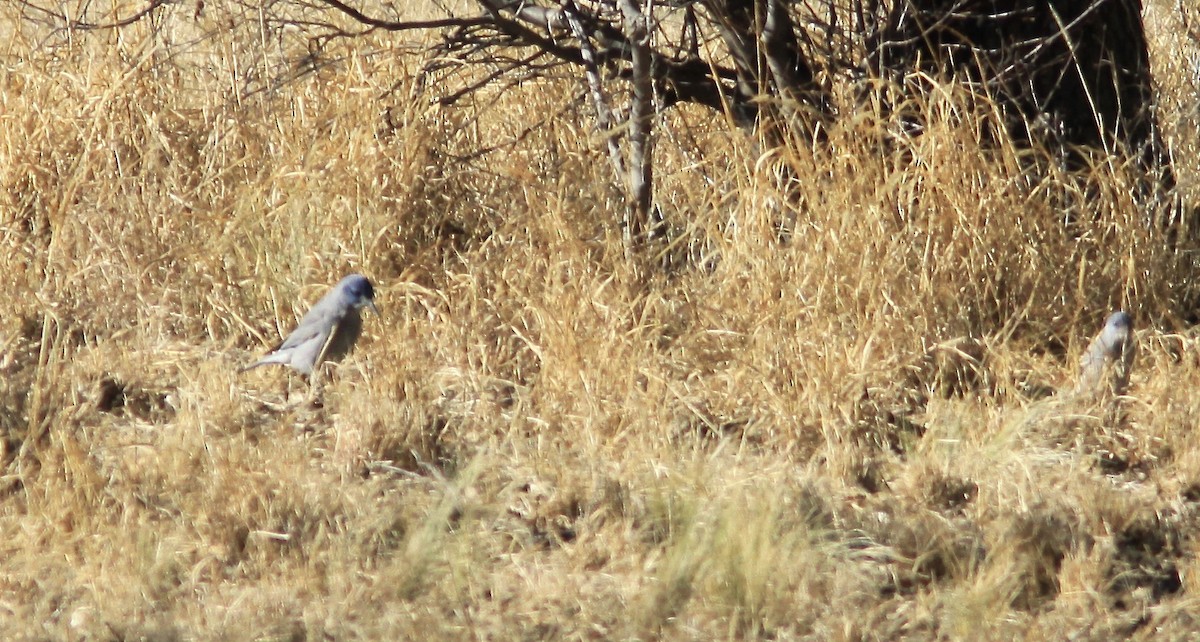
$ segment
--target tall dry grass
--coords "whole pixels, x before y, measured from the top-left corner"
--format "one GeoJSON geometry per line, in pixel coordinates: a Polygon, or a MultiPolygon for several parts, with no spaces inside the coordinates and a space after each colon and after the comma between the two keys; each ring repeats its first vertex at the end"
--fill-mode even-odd
{"type": "MultiPolygon", "coordinates": [[[[622,205],[588,118],[569,80],[528,83],[444,109],[419,88],[412,43],[376,36],[335,44],[304,74],[299,39],[272,36],[254,16],[215,3],[169,7],[165,18],[117,31],[55,32],[18,5],[0,6],[0,239],[0,418],[4,466],[0,480],[0,631],[5,639],[1090,639],[1191,637],[1197,633],[1195,532],[1200,486],[1197,340],[1185,323],[1194,316],[1194,255],[1171,249],[1133,202],[1135,173],[1105,158],[1084,178],[1026,172],[1029,152],[996,142],[992,108],[945,83],[911,104],[926,131],[879,142],[902,124],[866,110],[839,121],[823,150],[787,149],[764,153],[712,113],[680,108],[660,123],[658,191],[671,235],[634,262],[627,259],[615,223],[622,205]],[[315,404],[299,380],[281,369],[235,373],[285,331],[330,282],[355,269],[377,280],[382,318],[369,317],[358,351],[330,376],[315,404]],[[1107,312],[1127,308],[1142,326],[1132,392],[1120,414],[1046,394],[1071,382],[1076,360],[1107,312]]],[[[1194,183],[1196,81],[1185,62],[1198,56],[1167,4],[1151,6],[1157,78],[1184,191],[1194,183]]]]}

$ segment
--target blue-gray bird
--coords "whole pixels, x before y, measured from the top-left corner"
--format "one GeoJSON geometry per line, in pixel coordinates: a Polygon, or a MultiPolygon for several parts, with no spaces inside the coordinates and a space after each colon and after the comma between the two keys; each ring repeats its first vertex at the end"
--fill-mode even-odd
{"type": "Polygon", "coordinates": [[[368,307],[378,315],[374,302],[374,288],[367,278],[357,273],[343,278],[302,317],[296,329],[287,336],[278,347],[258,361],[242,369],[243,371],[269,364],[286,365],[306,375],[311,375],[314,369],[326,361],[337,361],[350,352],[361,333],[362,323],[360,312],[362,308],[368,307]]]}
{"type": "Polygon", "coordinates": [[[1118,396],[1123,395],[1127,388],[1136,350],[1133,333],[1132,318],[1123,311],[1117,311],[1110,315],[1101,331],[1092,341],[1081,359],[1078,383],[1076,389],[1079,393],[1098,394],[1106,389],[1118,396]]]}

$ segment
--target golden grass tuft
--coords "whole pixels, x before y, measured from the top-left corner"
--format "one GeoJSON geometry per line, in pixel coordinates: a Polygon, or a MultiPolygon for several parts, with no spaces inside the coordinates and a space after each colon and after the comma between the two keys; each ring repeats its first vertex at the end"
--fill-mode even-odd
{"type": "MultiPolygon", "coordinates": [[[[379,35],[331,45],[321,66],[299,75],[300,40],[267,38],[237,9],[210,2],[205,9],[171,4],[164,20],[115,31],[55,33],[13,3],[0,9],[0,278],[0,635],[6,639],[1097,639],[1195,636],[1200,468],[1197,336],[1194,255],[1172,249],[1132,199],[1137,174],[1107,157],[1081,176],[1025,171],[1034,160],[996,134],[994,107],[953,85],[933,83],[905,109],[925,123],[923,135],[899,135],[904,124],[864,109],[839,121],[818,153],[800,146],[763,153],[712,113],[681,107],[660,122],[658,189],[668,238],[628,261],[616,225],[622,204],[585,109],[563,109],[579,88],[569,81],[538,81],[440,108],[418,86],[411,44],[379,35]],[[329,373],[317,396],[282,368],[235,372],[281,336],[330,283],[353,270],[376,280],[382,317],[368,316],[357,352],[329,373]],[[1078,357],[1109,311],[1122,306],[1136,317],[1140,350],[1129,397],[1115,407],[1051,394],[1071,387],[1078,357]]],[[[1148,7],[1163,114],[1185,197],[1195,183],[1195,80],[1183,63],[1198,54],[1165,1],[1148,7]]]]}

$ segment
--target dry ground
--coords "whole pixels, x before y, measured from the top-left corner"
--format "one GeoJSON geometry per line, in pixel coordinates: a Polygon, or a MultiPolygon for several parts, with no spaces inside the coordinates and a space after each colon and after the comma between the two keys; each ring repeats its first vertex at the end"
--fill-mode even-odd
{"type": "MultiPolygon", "coordinates": [[[[14,2],[0,6],[0,630],[6,640],[689,639],[863,640],[934,639],[1193,639],[1200,635],[1200,442],[1200,344],[1194,331],[1193,253],[1171,251],[1134,206],[1129,172],[1098,163],[1085,195],[1061,177],[1029,178],[1015,149],[979,143],[990,117],[945,85],[918,103],[927,131],[885,152],[871,141],[896,124],[863,112],[832,129],[828,149],[756,153],[744,136],[707,112],[680,109],[661,125],[659,198],[673,234],[654,256],[627,261],[614,223],[621,206],[583,105],[564,110],[578,86],[568,81],[531,83],[443,109],[418,87],[411,42],[385,37],[335,45],[315,71],[275,83],[297,61],[299,43],[214,2],[170,6],[168,19],[111,32],[53,32],[14,2]],[[315,401],[297,377],[278,368],[235,373],[279,337],[330,282],[356,269],[376,279],[382,318],[369,317],[357,352],[332,373],[315,401]],[[1108,312],[1122,306],[1136,316],[1140,353],[1131,393],[1119,413],[1049,394],[1071,383],[1077,358],[1108,312]],[[784,165],[803,178],[799,204],[785,199],[777,179],[784,165]]],[[[1196,45],[1167,1],[1148,8],[1165,125],[1186,195],[1197,178],[1196,45]]]]}

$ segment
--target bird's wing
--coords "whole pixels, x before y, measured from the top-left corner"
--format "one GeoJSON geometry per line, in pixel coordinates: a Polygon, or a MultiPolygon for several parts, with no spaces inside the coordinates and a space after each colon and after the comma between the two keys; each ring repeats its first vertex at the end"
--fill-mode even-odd
{"type": "Polygon", "coordinates": [[[1105,366],[1108,355],[1108,351],[1104,341],[1104,334],[1102,332],[1091,341],[1080,361],[1079,375],[1076,388],[1080,391],[1090,391],[1097,387],[1103,376],[1105,366]]]}
{"type": "Polygon", "coordinates": [[[336,298],[326,296],[310,309],[300,320],[295,330],[285,338],[278,349],[293,347],[320,337],[322,345],[327,340],[333,329],[339,324],[346,313],[345,307],[340,305],[336,298]]]}
{"type": "Polygon", "coordinates": [[[309,375],[320,363],[331,333],[327,332],[322,332],[313,335],[290,350],[290,358],[286,361],[295,369],[309,375]]]}
{"type": "Polygon", "coordinates": [[[322,361],[337,330],[351,306],[344,305],[338,292],[334,290],[324,296],[302,317],[297,326],[281,343],[268,354],[247,369],[269,364],[281,364],[288,365],[305,374],[310,374],[313,368],[322,361]]]}
{"type": "Polygon", "coordinates": [[[310,322],[306,323],[302,321],[278,346],[274,351],[281,351],[295,348],[307,343],[319,339],[322,343],[326,338],[327,328],[319,323],[314,323],[310,322]]]}
{"type": "Polygon", "coordinates": [[[335,289],[324,296],[308,310],[306,314],[300,319],[297,328],[323,325],[327,328],[334,327],[346,313],[350,306],[343,302],[340,293],[335,289]]]}

